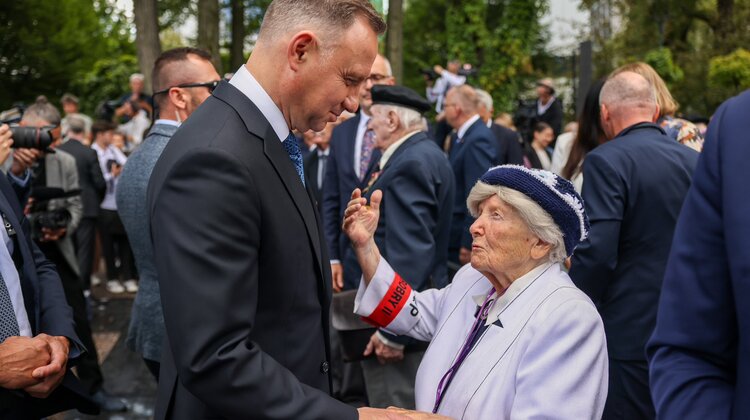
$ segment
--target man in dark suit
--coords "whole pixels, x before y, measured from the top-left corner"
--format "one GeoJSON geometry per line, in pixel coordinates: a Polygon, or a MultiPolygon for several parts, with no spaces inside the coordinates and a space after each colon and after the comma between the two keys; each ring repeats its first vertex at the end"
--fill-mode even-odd
{"type": "Polygon", "coordinates": [[[479,102],[478,111],[481,119],[493,133],[497,141],[498,156],[497,157],[496,165],[512,164],[523,165],[523,155],[520,141],[521,141],[519,134],[515,131],[497,124],[491,119],[494,112],[493,101],[491,95],[487,92],[480,89],[476,89],[479,102]]]}
{"type": "Polygon", "coordinates": [[[597,306],[604,322],[609,354],[609,392],[603,419],[651,419],[655,416],[648,385],[648,368],[645,358],[645,344],[655,325],[657,306],[668,255],[678,215],[691,181],[698,156],[697,152],[672,140],[654,122],[659,112],[653,88],[642,76],[631,72],[623,72],[609,79],[602,89],[600,96],[602,126],[609,141],[587,155],[583,169],[585,180],[582,193],[591,225],[589,239],[580,246],[574,255],[570,275],[575,284],[588,295],[597,306]]]}
{"type": "MultiPolygon", "coordinates": [[[[40,418],[68,409],[75,408],[94,415],[99,409],[85,397],[69,368],[85,351],[75,332],[72,312],[66,301],[61,282],[53,264],[47,260],[31,239],[30,224],[24,216],[17,191],[13,189],[5,176],[0,176],[0,212],[4,226],[0,229],[2,240],[0,247],[0,367],[0,418],[40,418]]],[[[2,162],[7,158],[12,141],[8,126],[3,124],[0,128],[0,154],[2,162]]]]}
{"type": "Polygon", "coordinates": [[[81,282],[84,290],[88,290],[90,286],[95,247],[97,218],[99,214],[99,207],[106,190],[106,184],[98,160],[96,152],[84,144],[86,133],[86,121],[75,114],[66,117],[68,122],[68,140],[57,148],[66,152],[75,158],[83,208],[83,212],[75,234],[76,250],[81,282]]]}
{"type": "Polygon", "coordinates": [[[318,211],[322,214],[323,210],[323,193],[325,182],[327,165],[330,154],[330,142],[333,130],[342,123],[351,118],[353,114],[346,112],[339,116],[336,122],[327,124],[323,131],[309,131],[303,134],[304,141],[312,145],[308,155],[304,157],[304,166],[306,182],[310,190],[318,211]]]}
{"type": "Polygon", "coordinates": [[[395,83],[389,61],[381,55],[377,55],[368,78],[359,91],[359,113],[336,128],[332,135],[326,173],[325,188],[323,192],[323,210],[322,215],[324,228],[331,264],[334,291],[357,289],[359,282],[360,273],[358,267],[347,267],[341,263],[349,244],[348,237],[340,231],[343,216],[352,192],[356,187],[362,187],[367,183],[368,175],[379,159],[381,152],[374,147],[375,141],[373,133],[367,131],[367,124],[371,116],[370,109],[372,104],[371,93],[372,86],[378,84],[391,85],[395,83]]]}
{"type": "MultiPolygon", "coordinates": [[[[292,131],[322,130],[345,110],[356,112],[358,90],[368,76],[377,51],[377,38],[386,25],[367,0],[274,0],[268,8],[252,55],[228,83],[222,82],[213,93],[178,129],[155,165],[148,187],[151,232],[166,329],[155,419],[253,418],[320,419],[357,419],[357,410],[330,397],[329,354],[331,278],[319,217],[305,186],[301,153],[292,131]]],[[[360,409],[359,418],[374,418],[378,410],[360,409]]]]}
{"type": "Polygon", "coordinates": [[[553,128],[555,140],[560,133],[561,135],[564,114],[561,100],[555,96],[555,87],[553,81],[549,77],[538,81],[536,85],[536,91],[538,98],[536,102],[535,115],[531,128],[538,122],[545,122],[553,128]]]}
{"type": "Polygon", "coordinates": [[[747,115],[750,104],[750,92],[745,92],[722,105],[713,116],[691,186],[680,215],[666,269],[655,329],[647,347],[649,362],[651,391],[659,418],[672,419],[680,418],[745,419],[750,417],[750,365],[748,361],[750,354],[750,307],[745,303],[750,294],[750,260],[747,255],[750,226],[750,198],[747,194],[747,181],[750,171],[747,161],[750,151],[747,135],[750,125],[747,115]]]}
{"type": "MultiPolygon", "coordinates": [[[[383,153],[375,167],[364,193],[368,200],[375,190],[382,190],[381,214],[375,236],[375,241],[384,257],[392,263],[415,290],[423,290],[433,287],[442,287],[448,284],[447,263],[448,242],[453,205],[454,179],[450,164],[441,150],[426,134],[422,114],[431,108],[430,103],[410,89],[399,86],[375,86],[372,90],[372,117],[367,125],[376,135],[376,146],[383,153]]],[[[371,338],[365,354],[374,353],[378,358],[362,361],[369,403],[374,407],[395,406],[414,409],[414,379],[425,349],[407,337],[400,337],[378,330],[371,338]]],[[[346,265],[357,265],[356,256],[350,251],[347,255],[346,265]]]]}
{"type": "MultiPolygon", "coordinates": [[[[457,131],[451,136],[449,148],[449,157],[455,178],[456,191],[454,201],[453,214],[449,244],[449,260],[460,265],[466,264],[470,261],[472,239],[469,229],[474,220],[466,205],[466,200],[471,189],[479,178],[491,167],[495,165],[498,160],[497,140],[478,114],[479,100],[475,89],[467,85],[451,88],[446,96],[444,110],[446,121],[457,131]]],[[[457,270],[458,266],[454,265],[452,269],[457,270]]]]}

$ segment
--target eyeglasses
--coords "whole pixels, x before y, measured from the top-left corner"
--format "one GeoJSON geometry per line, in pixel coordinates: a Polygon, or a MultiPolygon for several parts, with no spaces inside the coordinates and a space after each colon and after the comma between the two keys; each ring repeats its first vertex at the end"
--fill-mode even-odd
{"type": "Polygon", "coordinates": [[[215,80],[215,81],[200,83],[190,83],[182,84],[174,86],[168,88],[154,93],[153,96],[167,93],[170,89],[175,88],[186,88],[205,87],[209,90],[209,94],[213,92],[220,82],[220,80],[215,80]]]}

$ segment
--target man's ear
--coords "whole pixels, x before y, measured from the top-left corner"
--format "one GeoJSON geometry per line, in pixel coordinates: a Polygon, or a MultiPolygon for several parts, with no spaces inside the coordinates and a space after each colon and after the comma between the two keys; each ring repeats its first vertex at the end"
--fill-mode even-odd
{"type": "Polygon", "coordinates": [[[290,67],[293,71],[297,71],[300,65],[308,60],[309,60],[311,54],[319,48],[319,39],[311,32],[307,31],[303,31],[293,36],[288,46],[288,59],[290,67]]]}
{"type": "Polygon", "coordinates": [[[167,93],[169,97],[170,102],[178,109],[185,109],[187,106],[188,99],[185,94],[183,90],[179,88],[171,88],[167,93]]]}
{"type": "Polygon", "coordinates": [[[652,117],[651,121],[654,122],[658,121],[660,114],[660,108],[658,104],[656,104],[654,114],[652,117]]]}

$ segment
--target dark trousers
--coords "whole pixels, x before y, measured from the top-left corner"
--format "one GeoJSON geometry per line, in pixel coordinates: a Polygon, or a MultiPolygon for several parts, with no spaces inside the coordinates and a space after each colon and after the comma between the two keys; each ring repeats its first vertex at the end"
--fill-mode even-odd
{"type": "Polygon", "coordinates": [[[93,268],[95,250],[97,217],[83,217],[80,222],[76,230],[75,235],[76,250],[78,259],[80,276],[84,291],[90,289],[91,276],[93,268]]]}
{"type": "Polygon", "coordinates": [[[360,362],[344,362],[341,348],[341,337],[339,333],[335,328],[331,328],[331,372],[333,384],[333,394],[336,399],[355,407],[362,407],[369,406],[365,386],[365,382],[360,362]]]}
{"type": "Polygon", "coordinates": [[[649,385],[648,366],[647,361],[632,361],[618,360],[609,358],[609,389],[602,420],[617,420],[621,419],[634,420],[648,420],[657,418],[651,397],[649,385]]]}
{"type": "Polygon", "coordinates": [[[116,280],[120,279],[125,280],[135,279],[137,276],[135,268],[134,259],[126,233],[118,214],[116,211],[100,209],[99,222],[99,228],[103,254],[106,262],[107,276],[107,280],[116,280]],[[119,271],[115,260],[119,258],[120,264],[119,271]]]}
{"type": "Polygon", "coordinates": [[[62,283],[67,302],[72,308],[75,325],[75,332],[87,350],[85,354],[78,358],[76,366],[79,379],[84,391],[93,394],[102,387],[103,379],[87,313],[87,307],[79,277],[69,265],[55,243],[40,243],[40,248],[47,258],[55,264],[62,283]]]}

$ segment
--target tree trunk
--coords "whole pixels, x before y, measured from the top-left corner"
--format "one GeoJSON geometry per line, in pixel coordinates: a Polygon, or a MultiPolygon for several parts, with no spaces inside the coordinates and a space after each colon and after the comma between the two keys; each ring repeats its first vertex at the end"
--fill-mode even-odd
{"type": "Polygon", "coordinates": [[[231,71],[234,71],[245,63],[244,51],[245,29],[245,21],[244,17],[245,5],[245,0],[231,0],[231,13],[232,17],[231,36],[230,61],[231,71]]]}
{"type": "Polygon", "coordinates": [[[161,52],[161,47],[159,37],[157,5],[156,0],[134,0],[134,17],[136,28],[136,47],[140,70],[145,75],[145,91],[151,91],[152,82],[151,78],[154,64],[161,52]]]}
{"type": "Polygon", "coordinates": [[[390,61],[395,79],[399,84],[403,82],[403,21],[404,17],[403,10],[403,0],[390,0],[387,21],[388,26],[387,41],[387,56],[390,61]]]}
{"type": "Polygon", "coordinates": [[[219,47],[219,0],[198,0],[198,37],[197,41],[198,47],[208,51],[212,56],[212,60],[218,72],[222,74],[221,63],[221,59],[219,47]]]}
{"type": "Polygon", "coordinates": [[[734,0],[718,0],[717,5],[718,18],[715,27],[715,32],[717,39],[716,45],[719,47],[719,51],[727,53],[735,49],[739,45],[733,45],[730,39],[735,30],[735,25],[733,13],[734,9],[734,0]]]}

